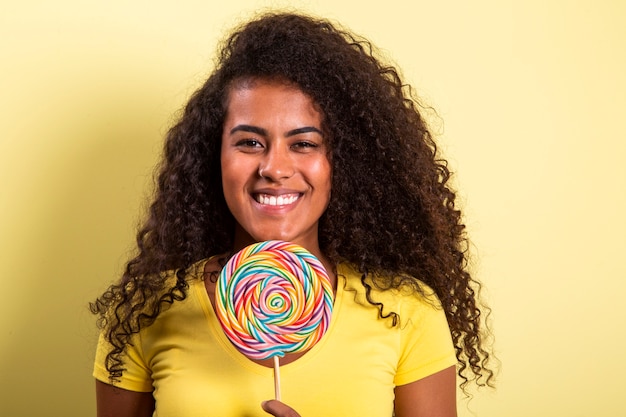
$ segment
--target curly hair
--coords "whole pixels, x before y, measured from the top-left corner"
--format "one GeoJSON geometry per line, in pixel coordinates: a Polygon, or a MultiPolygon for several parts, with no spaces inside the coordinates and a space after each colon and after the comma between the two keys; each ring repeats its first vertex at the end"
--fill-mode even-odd
{"type": "Polygon", "coordinates": [[[490,353],[483,313],[489,311],[478,299],[479,284],[468,272],[468,244],[460,210],[455,205],[455,193],[448,184],[451,175],[446,162],[440,156],[411,87],[403,83],[396,69],[380,60],[369,42],[325,20],[290,13],[268,13],[238,28],[223,44],[215,69],[203,86],[192,95],[180,119],[168,132],[154,198],[145,223],[137,234],[138,254],[127,263],[123,277],[90,306],[112,347],[105,363],[113,381],[125,371],[121,357],[133,334],[152,323],[161,311],[187,295],[186,269],[203,258],[232,250],[235,222],[226,205],[223,194],[220,167],[220,145],[228,94],[235,84],[248,80],[269,79],[295,85],[310,97],[322,112],[332,166],[332,195],[327,209],[319,223],[320,249],[332,262],[349,261],[361,271],[369,302],[379,308],[379,317],[391,317],[395,325],[398,318],[395,313],[383,314],[383,306],[371,298],[371,287],[365,277],[375,277],[375,284],[385,289],[408,286],[421,292],[420,281],[431,287],[439,297],[446,314],[456,352],[462,389],[471,381],[480,386],[492,385],[494,371],[489,367],[490,353]],[[168,287],[164,271],[177,270],[177,284],[168,287]]]}

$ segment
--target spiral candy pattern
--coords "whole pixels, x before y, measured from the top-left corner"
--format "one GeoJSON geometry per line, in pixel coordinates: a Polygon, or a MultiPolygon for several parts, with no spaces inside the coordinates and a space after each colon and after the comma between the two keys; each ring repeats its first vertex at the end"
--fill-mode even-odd
{"type": "Polygon", "coordinates": [[[280,241],[265,241],[248,246],[231,257],[222,270],[218,279],[216,289],[216,310],[219,321],[228,338],[243,354],[252,359],[266,359],[290,353],[308,350],[319,341],[328,328],[333,307],[333,293],[329,278],[321,262],[305,249],[292,243],[280,241]]]}

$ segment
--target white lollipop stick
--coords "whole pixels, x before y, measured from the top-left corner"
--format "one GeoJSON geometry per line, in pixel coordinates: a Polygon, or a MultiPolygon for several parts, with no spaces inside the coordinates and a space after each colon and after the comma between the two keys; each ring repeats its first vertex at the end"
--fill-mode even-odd
{"type": "Polygon", "coordinates": [[[280,383],[279,359],[278,356],[274,356],[274,377],[275,399],[281,402],[280,383]]]}

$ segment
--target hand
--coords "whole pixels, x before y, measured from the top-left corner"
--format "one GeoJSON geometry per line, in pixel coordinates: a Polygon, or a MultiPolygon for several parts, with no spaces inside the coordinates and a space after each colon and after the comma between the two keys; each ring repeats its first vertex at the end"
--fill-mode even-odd
{"type": "Polygon", "coordinates": [[[281,402],[276,400],[270,400],[268,401],[264,401],[261,405],[264,411],[276,417],[300,417],[300,415],[294,410],[288,406],[281,402]]]}

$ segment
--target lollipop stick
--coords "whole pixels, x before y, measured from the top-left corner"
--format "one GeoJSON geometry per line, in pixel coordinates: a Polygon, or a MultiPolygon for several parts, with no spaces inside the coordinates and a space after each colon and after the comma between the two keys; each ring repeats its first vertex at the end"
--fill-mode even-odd
{"type": "Polygon", "coordinates": [[[275,399],[279,401],[281,401],[280,387],[280,379],[279,364],[279,360],[278,356],[274,356],[274,379],[275,395],[275,399]]]}

